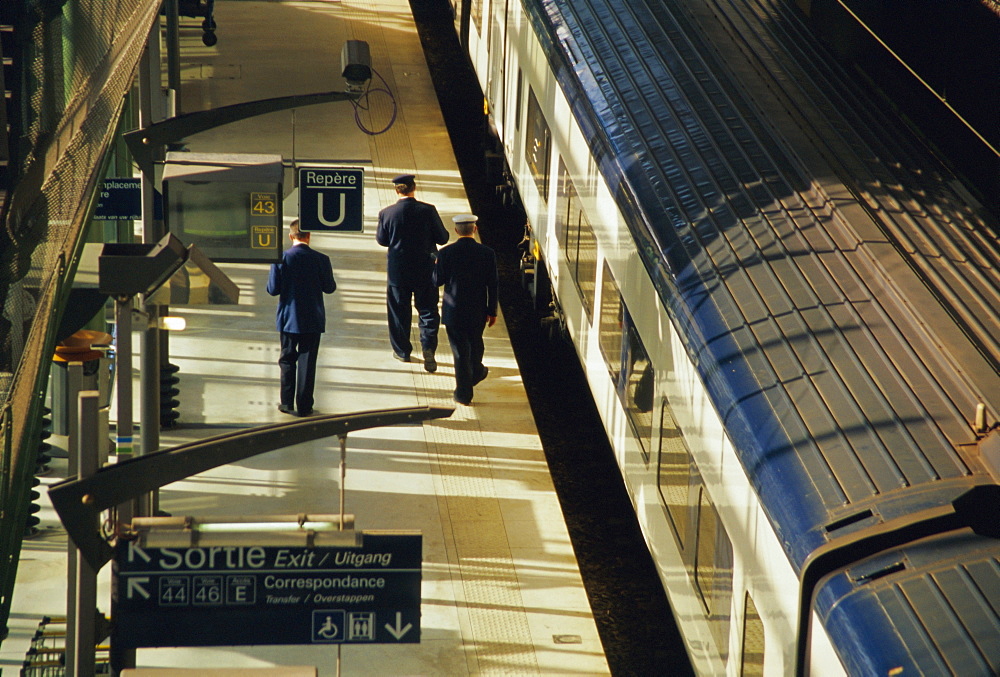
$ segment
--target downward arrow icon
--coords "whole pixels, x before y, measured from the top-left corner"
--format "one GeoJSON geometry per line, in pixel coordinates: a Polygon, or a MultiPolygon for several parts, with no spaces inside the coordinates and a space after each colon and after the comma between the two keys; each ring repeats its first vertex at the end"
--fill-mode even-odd
{"type": "Polygon", "coordinates": [[[396,612],[396,623],[395,628],[387,623],[384,626],[389,633],[399,641],[412,627],[412,624],[408,623],[403,627],[401,627],[402,620],[401,616],[402,616],[401,612],[396,612]]]}

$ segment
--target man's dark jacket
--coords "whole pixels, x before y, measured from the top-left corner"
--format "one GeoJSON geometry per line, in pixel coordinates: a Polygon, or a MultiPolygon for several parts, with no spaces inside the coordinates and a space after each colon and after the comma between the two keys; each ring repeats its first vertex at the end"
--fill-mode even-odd
{"type": "Polygon", "coordinates": [[[461,237],[439,252],[434,274],[434,283],[438,286],[444,286],[442,309],[442,321],[445,326],[456,328],[483,328],[487,316],[497,316],[498,277],[495,254],[492,249],[477,242],[472,237],[461,237]]]}
{"type": "Polygon", "coordinates": [[[336,286],[330,258],[302,243],[292,246],[284,252],[281,263],[272,264],[266,289],[268,294],[279,297],[276,324],[279,331],[289,333],[323,333],[325,329],[325,313],[323,293],[334,293],[336,286]]]}
{"type": "Polygon", "coordinates": [[[376,236],[377,243],[388,248],[387,259],[388,284],[412,289],[430,284],[437,245],[445,244],[449,238],[449,233],[445,228],[436,209],[433,205],[419,201],[412,197],[405,197],[380,211],[376,236]]]}

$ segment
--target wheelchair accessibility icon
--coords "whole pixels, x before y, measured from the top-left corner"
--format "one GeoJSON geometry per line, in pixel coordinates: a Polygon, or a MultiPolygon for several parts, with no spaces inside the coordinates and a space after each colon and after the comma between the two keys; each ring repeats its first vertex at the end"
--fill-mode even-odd
{"type": "Polygon", "coordinates": [[[344,641],[344,631],[345,619],[343,610],[313,610],[312,615],[312,643],[339,643],[344,641]]]}

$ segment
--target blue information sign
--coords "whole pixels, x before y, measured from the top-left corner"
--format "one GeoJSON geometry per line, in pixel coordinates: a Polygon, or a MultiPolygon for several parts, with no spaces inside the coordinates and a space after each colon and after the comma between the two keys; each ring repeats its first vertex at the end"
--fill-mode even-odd
{"type": "Polygon", "coordinates": [[[300,228],[305,231],[352,231],[359,232],[363,230],[363,188],[364,170],[359,168],[299,167],[298,179],[300,228]]]}
{"type": "Polygon", "coordinates": [[[113,618],[112,642],[120,647],[209,646],[264,644],[314,644],[419,643],[420,634],[420,592],[423,537],[418,533],[394,534],[364,534],[362,547],[325,547],[225,546],[173,548],[142,548],[134,542],[119,542],[114,563],[113,618]]]}
{"type": "Polygon", "coordinates": [[[97,220],[142,220],[142,207],[140,179],[136,178],[114,178],[104,180],[99,195],[93,218],[97,220]]]}

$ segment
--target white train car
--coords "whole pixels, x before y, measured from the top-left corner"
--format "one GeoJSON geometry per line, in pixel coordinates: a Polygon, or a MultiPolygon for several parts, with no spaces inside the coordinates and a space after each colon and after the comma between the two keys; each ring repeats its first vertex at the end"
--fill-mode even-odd
{"type": "Polygon", "coordinates": [[[988,675],[1000,672],[1000,490],[1000,246],[995,221],[899,121],[860,92],[815,41],[792,3],[725,0],[452,0],[457,28],[479,78],[495,130],[531,229],[525,277],[576,348],[696,672],[735,675],[988,675]]]}

